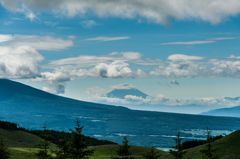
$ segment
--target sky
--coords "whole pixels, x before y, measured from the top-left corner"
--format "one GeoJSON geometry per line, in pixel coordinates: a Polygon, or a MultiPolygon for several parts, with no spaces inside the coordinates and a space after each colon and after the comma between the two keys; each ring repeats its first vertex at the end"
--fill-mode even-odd
{"type": "Polygon", "coordinates": [[[240,96],[240,6],[240,0],[167,0],[135,0],[131,1],[125,0],[85,0],[0,0],[0,78],[6,78],[23,83],[48,92],[76,99],[101,103],[108,103],[118,105],[131,104],[170,105],[214,105],[228,107],[239,105],[240,99],[230,99],[240,96]],[[122,99],[105,97],[107,93],[116,88],[125,89],[136,88],[150,96],[145,98],[129,95],[122,99]]]}

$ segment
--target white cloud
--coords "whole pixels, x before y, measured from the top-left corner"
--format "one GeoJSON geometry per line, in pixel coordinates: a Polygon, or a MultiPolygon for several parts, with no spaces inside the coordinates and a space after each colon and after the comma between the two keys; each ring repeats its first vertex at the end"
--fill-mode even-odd
{"type": "Polygon", "coordinates": [[[161,45],[168,45],[172,44],[183,45],[191,45],[198,44],[213,43],[217,41],[213,41],[205,40],[203,41],[194,41],[180,42],[173,42],[165,43],[161,43],[161,45]]]}
{"type": "Polygon", "coordinates": [[[80,24],[85,28],[91,28],[95,26],[100,25],[95,22],[96,21],[91,20],[87,20],[85,21],[81,21],[80,24]]]}
{"type": "Polygon", "coordinates": [[[6,35],[0,34],[0,43],[12,40],[13,39],[12,35],[6,35]]]}
{"type": "Polygon", "coordinates": [[[55,22],[46,21],[44,22],[47,26],[54,27],[58,24],[57,22],[53,23],[55,22]]]}
{"type": "Polygon", "coordinates": [[[177,45],[189,45],[200,44],[213,43],[217,41],[218,40],[227,40],[236,39],[240,37],[219,37],[217,38],[212,38],[200,41],[192,41],[178,42],[174,42],[162,43],[159,45],[172,45],[170,44],[177,45]]]}
{"type": "Polygon", "coordinates": [[[84,39],[87,41],[110,41],[119,40],[128,39],[131,37],[95,37],[97,38],[92,38],[84,39]]]}
{"type": "MultiPolygon", "coordinates": [[[[54,72],[55,73],[45,72],[41,73],[41,77],[36,77],[38,78],[33,79],[33,81],[44,82],[50,87],[53,89],[55,88],[55,85],[60,84],[64,84],[64,83],[74,79],[75,78],[90,78],[88,77],[97,78],[142,78],[147,77],[147,74],[143,71],[139,69],[135,70],[133,70],[129,68],[129,64],[122,61],[115,61],[109,64],[103,63],[101,63],[97,64],[96,66],[89,69],[74,69],[71,67],[57,67],[54,72]]],[[[59,91],[54,91],[57,92],[59,91]]]]}
{"type": "Polygon", "coordinates": [[[117,89],[134,89],[138,88],[133,85],[128,83],[123,83],[125,84],[121,84],[112,86],[111,87],[112,90],[117,89]]]}
{"type": "Polygon", "coordinates": [[[21,7],[17,8],[16,11],[24,14],[27,19],[28,17],[31,21],[38,20],[39,20],[36,15],[36,14],[33,13],[30,9],[25,6],[27,5],[22,4],[21,7]]]}
{"type": "Polygon", "coordinates": [[[69,39],[76,39],[76,36],[72,35],[68,36],[69,39]]]}
{"type": "Polygon", "coordinates": [[[175,54],[168,56],[168,58],[166,59],[174,61],[183,60],[200,60],[204,59],[204,57],[196,56],[190,56],[182,54],[175,54]]]}
{"type": "Polygon", "coordinates": [[[236,39],[240,37],[219,37],[217,38],[211,38],[207,40],[225,40],[236,39]]]}
{"type": "MultiPolygon", "coordinates": [[[[29,46],[38,50],[43,50],[56,51],[68,48],[69,47],[73,46],[73,42],[70,40],[64,40],[60,38],[56,38],[49,36],[45,36],[27,35],[15,35],[15,36],[8,40],[8,42],[3,44],[8,46],[10,45],[15,47],[22,46],[29,46]]],[[[0,37],[1,39],[1,35],[0,37]]]]}
{"type": "Polygon", "coordinates": [[[166,65],[155,68],[150,72],[150,75],[159,75],[160,77],[169,78],[174,78],[187,77],[191,78],[196,77],[225,77],[240,78],[240,61],[236,58],[232,60],[210,59],[206,61],[190,61],[193,60],[201,59],[201,57],[195,56],[180,56],[180,58],[176,58],[178,57],[174,55],[170,55],[168,59],[173,60],[170,62],[166,62],[166,65]]]}
{"type": "Polygon", "coordinates": [[[87,68],[93,66],[95,66],[101,63],[104,63],[109,64],[115,61],[130,61],[139,60],[141,57],[143,55],[137,52],[123,52],[121,53],[115,52],[107,55],[95,56],[81,55],[77,57],[74,57],[57,60],[52,61],[47,65],[45,67],[51,68],[55,67],[64,66],[64,65],[69,68],[71,67],[76,68],[87,68]]]}
{"type": "Polygon", "coordinates": [[[43,60],[43,57],[34,49],[28,46],[12,47],[0,46],[0,78],[30,78],[38,76],[40,70],[40,66],[37,64],[43,60]]]}
{"type": "MultiPolygon", "coordinates": [[[[40,0],[42,1],[34,0],[0,0],[0,3],[6,8],[12,11],[16,10],[18,8],[23,4],[28,7],[32,9],[44,10],[48,9],[53,11],[56,14],[61,14],[66,16],[71,17],[78,15],[85,15],[90,12],[95,14],[100,17],[117,17],[121,18],[138,19],[145,19],[149,22],[157,23],[165,25],[168,25],[169,20],[173,18],[179,20],[200,20],[208,22],[212,24],[216,24],[222,22],[226,20],[231,16],[235,16],[239,15],[240,11],[240,1],[236,0],[205,0],[201,1],[193,0],[181,0],[183,1],[175,0],[147,0],[149,1],[143,0],[134,1],[124,0],[113,1],[111,0],[87,0],[89,1],[81,0],[50,0],[40,0]]],[[[35,17],[33,16],[27,16],[30,17],[35,17]]]]}
{"type": "Polygon", "coordinates": [[[20,18],[12,18],[10,19],[17,20],[23,20],[20,18]]]}

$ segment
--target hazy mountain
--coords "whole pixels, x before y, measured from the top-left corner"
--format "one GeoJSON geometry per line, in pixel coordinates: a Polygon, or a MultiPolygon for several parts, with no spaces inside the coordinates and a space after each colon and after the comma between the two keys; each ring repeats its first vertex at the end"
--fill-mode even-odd
{"type": "Polygon", "coordinates": [[[237,107],[226,108],[216,109],[201,113],[199,114],[203,115],[218,116],[234,117],[236,117],[240,118],[240,106],[235,106],[237,107]]]}
{"type": "Polygon", "coordinates": [[[105,95],[108,97],[113,98],[119,98],[124,99],[125,96],[128,95],[136,96],[144,98],[146,98],[148,95],[135,88],[130,88],[132,89],[115,89],[105,95]]]}
{"type": "Polygon", "coordinates": [[[47,120],[47,128],[57,130],[73,128],[76,124],[72,123],[78,118],[80,119],[81,123],[84,127],[83,132],[86,135],[100,139],[104,139],[119,143],[121,143],[123,135],[128,135],[129,144],[143,146],[151,146],[152,144],[157,147],[169,147],[175,144],[173,138],[179,130],[182,137],[183,135],[186,139],[203,138],[206,136],[192,133],[199,130],[200,134],[207,126],[212,130],[225,130],[224,133],[239,129],[240,119],[233,118],[217,117],[168,113],[144,111],[133,110],[123,107],[92,103],[76,100],[54,95],[19,83],[4,79],[0,79],[0,120],[4,120],[17,123],[28,129],[39,129],[47,120]]]}

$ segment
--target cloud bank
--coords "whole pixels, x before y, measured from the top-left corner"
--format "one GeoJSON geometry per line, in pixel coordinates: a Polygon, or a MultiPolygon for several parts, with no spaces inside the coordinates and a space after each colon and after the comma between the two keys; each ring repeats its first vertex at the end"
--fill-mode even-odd
{"type": "Polygon", "coordinates": [[[167,26],[172,18],[179,20],[200,20],[208,22],[212,24],[217,24],[226,20],[230,17],[239,15],[240,11],[240,1],[236,0],[205,0],[201,1],[191,0],[167,0],[169,1],[161,0],[140,0],[136,1],[122,0],[115,1],[109,0],[87,0],[89,1],[81,0],[50,0],[10,0],[0,0],[0,3],[6,8],[12,11],[20,10],[24,13],[26,17],[30,18],[31,20],[35,18],[35,14],[26,9],[24,11],[22,6],[26,6],[32,10],[43,11],[50,10],[56,14],[60,14],[69,17],[73,17],[77,15],[83,16],[90,12],[91,12],[100,17],[115,17],[133,19],[144,19],[149,22],[162,24],[167,26]]]}

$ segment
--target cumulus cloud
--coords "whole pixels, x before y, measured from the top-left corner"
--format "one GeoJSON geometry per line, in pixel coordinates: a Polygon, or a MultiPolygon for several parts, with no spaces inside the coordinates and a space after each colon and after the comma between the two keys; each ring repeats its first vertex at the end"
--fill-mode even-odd
{"type": "Polygon", "coordinates": [[[88,28],[89,28],[89,29],[95,26],[100,25],[95,22],[96,21],[90,20],[85,20],[87,21],[82,21],[79,23],[83,26],[81,27],[88,28]]]}
{"type": "MultiPolygon", "coordinates": [[[[13,36],[5,37],[6,42],[1,45],[9,46],[10,45],[15,47],[22,46],[29,46],[35,49],[40,50],[58,51],[59,50],[66,49],[69,47],[73,46],[73,42],[70,40],[64,40],[60,38],[56,38],[49,36],[45,36],[27,35],[15,35],[13,36]]],[[[0,34],[0,38],[1,40],[1,36],[0,34]]]]}
{"type": "Polygon", "coordinates": [[[12,40],[13,39],[12,35],[6,35],[0,34],[0,43],[12,40]]]}
{"type": "Polygon", "coordinates": [[[134,18],[139,19],[139,17],[145,19],[149,22],[157,23],[165,25],[168,25],[169,20],[173,18],[179,20],[200,20],[209,22],[212,24],[216,24],[226,20],[231,16],[237,16],[240,12],[240,2],[236,0],[208,0],[200,1],[186,0],[182,1],[176,0],[167,0],[169,1],[161,0],[140,0],[136,1],[120,0],[116,1],[108,0],[97,0],[99,1],[91,0],[86,1],[82,0],[75,1],[77,0],[40,0],[42,1],[34,0],[0,0],[0,3],[6,8],[13,11],[22,6],[23,4],[27,6],[32,9],[45,10],[52,10],[56,14],[60,14],[65,15],[69,17],[73,17],[77,15],[85,15],[90,12],[95,14],[100,17],[112,17],[127,18],[132,19],[134,18]]]}
{"type": "Polygon", "coordinates": [[[174,84],[179,85],[179,84],[176,80],[172,80],[171,83],[172,84],[174,84]]]}
{"type": "Polygon", "coordinates": [[[48,86],[52,88],[52,89],[56,88],[55,86],[60,83],[60,84],[64,84],[64,83],[74,79],[75,78],[90,78],[88,77],[97,78],[142,78],[147,77],[146,73],[140,69],[134,70],[130,69],[129,64],[122,61],[115,61],[109,64],[104,63],[100,63],[93,67],[88,69],[78,69],[70,67],[57,67],[54,71],[53,73],[47,72],[41,73],[41,77],[37,77],[36,79],[33,79],[33,81],[44,82],[48,84],[48,86]]]}
{"type": "Polygon", "coordinates": [[[150,71],[150,75],[159,75],[160,77],[169,78],[174,78],[187,77],[191,78],[196,77],[228,77],[239,78],[240,76],[240,61],[232,56],[231,55],[232,60],[218,59],[209,59],[205,61],[201,61],[202,60],[200,59],[205,59],[203,57],[182,55],[181,56],[177,55],[172,55],[167,58],[172,61],[168,61],[167,60],[166,65],[155,68],[150,71]],[[194,62],[191,60],[200,60],[200,61],[194,61],[194,62]]]}
{"type": "Polygon", "coordinates": [[[10,47],[0,46],[0,77],[3,78],[30,78],[38,76],[40,68],[41,67],[37,64],[40,62],[44,59],[35,49],[28,46],[10,47]]]}
{"type": "Polygon", "coordinates": [[[65,93],[66,84],[64,83],[73,80],[71,77],[61,72],[53,72],[55,73],[48,72],[44,72],[40,74],[40,76],[33,78],[30,80],[37,82],[44,82],[45,84],[45,85],[42,89],[47,92],[56,94],[65,93]]]}
{"type": "Polygon", "coordinates": [[[95,38],[89,38],[84,40],[89,41],[107,41],[120,40],[127,39],[131,37],[97,37],[95,38]]]}

